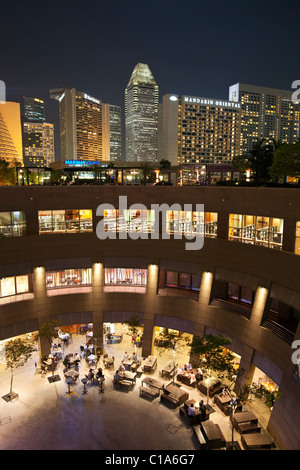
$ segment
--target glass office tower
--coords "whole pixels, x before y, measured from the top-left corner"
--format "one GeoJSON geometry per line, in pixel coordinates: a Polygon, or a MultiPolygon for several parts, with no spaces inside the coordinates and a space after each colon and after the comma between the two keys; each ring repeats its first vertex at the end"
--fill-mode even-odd
{"type": "Polygon", "coordinates": [[[158,121],[158,109],[159,93],[158,86],[147,64],[138,63],[134,69],[125,91],[125,115],[126,161],[157,161],[157,143],[158,121]]]}

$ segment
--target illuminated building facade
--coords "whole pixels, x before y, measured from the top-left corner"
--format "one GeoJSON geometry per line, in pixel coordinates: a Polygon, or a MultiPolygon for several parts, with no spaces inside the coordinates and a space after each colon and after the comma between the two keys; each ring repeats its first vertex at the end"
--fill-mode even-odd
{"type": "MultiPolygon", "coordinates": [[[[50,90],[50,97],[58,100],[59,104],[60,120],[61,160],[110,160],[111,138],[115,138],[115,134],[110,134],[111,125],[110,121],[112,113],[111,114],[110,105],[104,104],[99,100],[85,93],[78,91],[74,88],[67,89],[59,88],[50,90]]],[[[121,135],[121,122],[119,132],[121,135]]]]}
{"type": "Polygon", "coordinates": [[[122,144],[121,121],[121,107],[103,103],[102,106],[102,115],[103,137],[103,161],[121,161],[122,157],[122,144]]]}
{"type": "Polygon", "coordinates": [[[125,90],[125,122],[126,144],[126,161],[157,161],[157,143],[158,121],[158,112],[159,90],[156,82],[148,65],[139,63],[135,67],[125,90]]]}
{"type": "Polygon", "coordinates": [[[44,166],[49,167],[51,163],[55,161],[54,131],[54,126],[52,123],[42,122],[23,122],[23,138],[24,160],[24,167],[40,167],[44,166]]]}
{"type": "Polygon", "coordinates": [[[46,122],[44,101],[38,98],[30,97],[24,97],[24,120],[27,122],[46,122]]]}
{"type": "Polygon", "coordinates": [[[196,97],[172,95],[165,95],[160,106],[159,143],[159,159],[169,160],[173,165],[182,164],[218,164],[231,163],[233,157],[239,155],[240,117],[241,113],[240,104],[230,101],[196,97]]]}
{"type": "Polygon", "coordinates": [[[253,148],[253,144],[260,139],[264,139],[268,142],[280,140],[283,143],[293,144],[299,137],[300,105],[292,102],[292,91],[283,90],[257,86],[240,83],[238,83],[229,87],[229,100],[241,103],[241,138],[240,145],[242,154],[247,152],[253,148]]]}
{"type": "Polygon", "coordinates": [[[22,134],[21,125],[21,119],[20,104],[13,102],[4,102],[0,104],[0,158],[5,160],[12,164],[16,162],[23,164],[22,134]]]}

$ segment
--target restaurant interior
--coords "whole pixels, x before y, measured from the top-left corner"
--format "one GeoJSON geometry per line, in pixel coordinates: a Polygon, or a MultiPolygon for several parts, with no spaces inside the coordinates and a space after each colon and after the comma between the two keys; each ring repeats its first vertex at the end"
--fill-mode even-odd
{"type": "MultiPolygon", "coordinates": [[[[133,334],[128,323],[104,323],[104,348],[102,352],[93,338],[93,324],[59,326],[58,337],[53,339],[50,354],[46,357],[41,358],[39,343],[36,339],[36,332],[29,333],[20,338],[34,344],[35,348],[29,360],[21,367],[14,372],[14,387],[18,396],[16,401],[22,400],[24,396],[33,394],[33,381],[39,381],[39,387],[47,388],[52,381],[61,394],[74,400],[81,400],[93,393],[100,396],[104,396],[110,400],[116,400],[119,404],[120,397],[127,396],[134,406],[143,406],[147,407],[165,404],[163,415],[168,420],[176,417],[174,428],[181,429],[182,419],[186,417],[186,411],[192,400],[197,411],[202,399],[210,410],[208,421],[214,423],[221,431],[222,438],[216,448],[221,448],[232,440],[232,426],[228,414],[220,404],[219,398],[226,384],[222,383],[217,395],[210,395],[211,388],[203,389],[206,379],[205,374],[199,383],[189,383],[180,376],[182,369],[190,362],[190,348],[188,344],[192,338],[190,334],[160,327],[154,327],[152,356],[142,358],[143,324],[139,326],[133,334]],[[178,338],[175,352],[160,345],[169,332],[178,338]],[[175,391],[182,392],[176,404],[172,398],[175,391]],[[121,377],[121,387],[115,376],[117,369],[121,377]],[[103,379],[96,374],[102,369],[103,379]],[[168,395],[168,386],[172,392],[168,395]]],[[[266,403],[266,394],[251,396],[247,404],[247,409],[254,413],[259,421],[259,429],[263,429],[265,434],[272,408],[270,402],[266,403]]],[[[5,350],[6,342],[16,338],[12,338],[0,342],[0,388],[3,400],[0,406],[0,413],[5,416],[6,397],[11,379],[11,371],[6,369],[5,350]]],[[[189,425],[185,430],[187,434],[182,439],[183,448],[203,448],[203,435],[197,437],[195,430],[191,437],[192,429],[189,425]]],[[[260,370],[256,368],[254,375],[254,382],[271,392],[277,389],[276,384],[260,370]]],[[[237,426],[234,436],[236,444],[242,449],[246,449],[245,438],[246,434],[240,433],[237,426]]],[[[0,447],[2,449],[10,438],[8,433],[0,447]]],[[[235,354],[235,361],[238,367],[240,357],[235,354]]],[[[172,441],[172,444],[176,450],[176,443],[172,441]]],[[[189,371],[183,374],[190,377],[189,371]]],[[[271,448],[275,447],[273,441],[271,448]]]]}

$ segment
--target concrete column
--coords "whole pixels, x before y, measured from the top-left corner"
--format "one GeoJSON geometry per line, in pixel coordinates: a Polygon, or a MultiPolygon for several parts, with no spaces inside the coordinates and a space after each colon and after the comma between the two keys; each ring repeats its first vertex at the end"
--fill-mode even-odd
{"type": "Polygon", "coordinates": [[[229,221],[229,214],[230,213],[221,211],[219,212],[218,213],[218,221],[217,234],[217,238],[226,240],[228,239],[229,221]]]}
{"type": "Polygon", "coordinates": [[[103,281],[104,271],[102,263],[94,263],[92,267],[92,281],[93,285],[92,296],[93,325],[93,335],[94,345],[101,348],[101,354],[105,353],[104,352],[103,335],[103,281]]]}
{"type": "Polygon", "coordinates": [[[255,297],[252,310],[250,320],[250,324],[251,322],[253,326],[258,327],[260,326],[263,315],[265,308],[266,303],[268,296],[268,289],[264,287],[259,286],[256,291],[255,297]]]}
{"type": "Polygon", "coordinates": [[[158,282],[158,278],[159,268],[157,264],[148,264],[148,269],[147,288],[145,296],[144,323],[143,342],[142,349],[142,353],[143,357],[145,357],[152,353],[154,340],[154,329],[155,309],[157,288],[158,282]]]}
{"type": "Polygon", "coordinates": [[[293,253],[295,252],[296,229],[297,220],[293,219],[286,218],[284,221],[283,232],[283,245],[282,249],[283,251],[287,251],[293,253]]]}
{"type": "MultiPolygon", "coordinates": [[[[47,308],[47,297],[46,284],[45,267],[40,267],[35,267],[33,270],[34,285],[35,295],[35,300],[34,307],[36,311],[36,315],[38,319],[39,328],[45,323],[49,322],[52,319],[47,308]]],[[[50,346],[48,341],[44,338],[39,338],[40,359],[50,353],[50,346]]]]}

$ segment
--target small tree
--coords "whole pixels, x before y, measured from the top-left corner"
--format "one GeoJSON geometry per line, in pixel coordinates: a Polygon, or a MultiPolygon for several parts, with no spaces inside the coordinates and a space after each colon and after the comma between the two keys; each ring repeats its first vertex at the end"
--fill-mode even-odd
{"type": "Polygon", "coordinates": [[[138,332],[138,328],[142,326],[142,324],[139,316],[135,314],[132,314],[128,319],[128,320],[124,322],[124,323],[128,325],[128,327],[131,332],[132,336],[134,336],[135,337],[138,332]]]}
{"type": "MultiPolygon", "coordinates": [[[[230,352],[224,353],[224,348],[227,348],[231,342],[230,338],[219,335],[216,336],[212,335],[207,335],[204,337],[194,336],[191,345],[191,353],[193,357],[193,361],[210,377],[211,372],[212,370],[216,372],[220,375],[231,377],[234,375],[233,361],[234,357],[230,352]]],[[[207,388],[207,404],[209,400],[209,385],[207,388]]]]}
{"type": "MultiPolygon", "coordinates": [[[[43,338],[47,340],[49,344],[49,349],[51,352],[52,340],[58,338],[58,334],[57,323],[55,320],[52,320],[47,323],[42,324],[38,333],[38,338],[43,338]]],[[[52,366],[52,378],[54,375],[54,369],[52,366]]]]}
{"type": "Polygon", "coordinates": [[[5,348],[6,368],[11,369],[11,373],[10,392],[6,397],[11,400],[19,395],[13,392],[13,377],[14,369],[23,366],[32,355],[32,353],[35,349],[34,344],[31,342],[23,340],[20,338],[16,338],[18,339],[7,341],[5,348]]]}
{"type": "Polygon", "coordinates": [[[162,339],[161,338],[157,344],[157,348],[161,348],[161,351],[166,350],[172,350],[173,366],[173,382],[174,384],[175,376],[175,358],[177,353],[180,349],[182,345],[183,341],[185,341],[185,343],[188,343],[188,339],[184,340],[177,334],[173,333],[174,332],[167,331],[162,339]]]}
{"type": "Polygon", "coordinates": [[[134,336],[138,333],[138,328],[141,327],[141,321],[139,316],[135,314],[132,314],[125,323],[127,324],[129,329],[132,333],[133,337],[134,336]]]}

